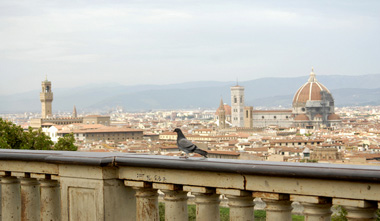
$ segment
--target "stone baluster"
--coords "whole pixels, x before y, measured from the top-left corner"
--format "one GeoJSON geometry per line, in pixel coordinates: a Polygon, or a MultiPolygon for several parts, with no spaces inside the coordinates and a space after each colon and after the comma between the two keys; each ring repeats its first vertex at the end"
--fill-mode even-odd
{"type": "Polygon", "coordinates": [[[199,221],[220,220],[220,213],[219,209],[220,199],[220,195],[215,193],[215,189],[211,188],[204,187],[190,186],[183,186],[183,190],[187,192],[191,192],[195,197],[196,211],[196,220],[199,221]]]}
{"type": "Polygon", "coordinates": [[[292,208],[291,203],[292,202],[288,199],[290,198],[288,194],[273,193],[259,192],[254,192],[253,195],[254,197],[258,197],[262,199],[266,204],[266,214],[267,220],[273,220],[290,221],[292,220],[291,215],[292,208]]]}
{"type": "MultiPolygon", "coordinates": [[[[54,179],[58,179],[56,177],[48,174],[45,174],[43,179],[39,179],[40,185],[40,206],[41,208],[40,213],[40,217],[42,221],[46,220],[50,221],[51,220],[61,220],[61,209],[60,190],[60,186],[59,182],[54,179]]],[[[39,177],[42,175],[38,175],[32,174],[32,177],[39,177]]]]}
{"type": "Polygon", "coordinates": [[[2,207],[1,203],[2,199],[1,201],[2,197],[1,193],[2,192],[1,188],[2,190],[1,185],[2,187],[1,183],[1,179],[2,177],[5,173],[2,171],[0,171],[0,220],[2,220],[2,212],[1,205],[2,207]]]}
{"type": "Polygon", "coordinates": [[[254,204],[253,199],[254,199],[251,192],[238,190],[234,189],[218,189],[216,190],[218,194],[224,194],[228,199],[228,204],[230,208],[230,220],[242,220],[246,221],[250,220],[254,220],[254,204]]]}
{"type": "Polygon", "coordinates": [[[31,178],[30,173],[25,173],[25,177],[21,178],[21,216],[22,220],[28,221],[37,220],[35,221],[40,220],[40,187],[39,183],[37,179],[31,178]]]}
{"type": "Polygon", "coordinates": [[[377,202],[373,201],[360,200],[342,199],[338,198],[334,198],[333,200],[333,204],[336,205],[340,205],[344,207],[347,211],[347,215],[346,216],[348,221],[358,220],[365,221],[371,221],[376,219],[376,215],[375,214],[378,207],[377,202]]]}
{"type": "Polygon", "coordinates": [[[21,198],[20,183],[19,179],[16,178],[18,177],[11,176],[11,172],[5,172],[3,177],[1,179],[1,197],[2,195],[1,204],[1,208],[2,212],[1,216],[2,220],[21,220],[21,198]]]}
{"type": "Polygon", "coordinates": [[[164,194],[165,208],[165,220],[169,221],[174,220],[183,221],[187,221],[188,219],[187,201],[188,197],[187,196],[187,192],[183,191],[183,190],[182,186],[178,185],[170,184],[166,184],[154,183],[153,186],[154,189],[160,189],[165,195],[164,194]]]}
{"type": "Polygon", "coordinates": [[[131,181],[125,180],[124,184],[133,188],[136,192],[136,220],[138,221],[155,220],[153,221],[159,220],[158,201],[158,195],[157,190],[156,190],[152,188],[152,183],[146,182],[135,181],[131,181]]]}
{"type": "Polygon", "coordinates": [[[323,197],[315,196],[293,195],[290,195],[290,201],[297,202],[299,202],[304,208],[303,214],[305,217],[305,221],[327,221],[331,220],[331,216],[332,212],[331,210],[332,202],[332,198],[323,197]]]}

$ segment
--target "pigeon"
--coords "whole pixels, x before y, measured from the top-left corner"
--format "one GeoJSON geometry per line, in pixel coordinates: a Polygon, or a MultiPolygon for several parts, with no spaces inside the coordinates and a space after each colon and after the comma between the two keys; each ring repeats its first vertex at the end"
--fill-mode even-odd
{"type": "Polygon", "coordinates": [[[194,144],[190,141],[186,139],[186,138],[182,132],[181,129],[177,128],[173,131],[177,133],[177,142],[178,148],[186,153],[185,159],[186,158],[188,158],[189,154],[194,152],[199,154],[207,158],[207,152],[201,149],[200,149],[194,144]]]}

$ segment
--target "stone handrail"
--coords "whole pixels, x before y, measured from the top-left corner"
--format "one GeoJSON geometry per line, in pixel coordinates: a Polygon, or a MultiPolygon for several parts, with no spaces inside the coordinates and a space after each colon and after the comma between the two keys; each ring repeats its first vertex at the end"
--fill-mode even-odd
{"type": "Polygon", "coordinates": [[[231,220],[253,220],[254,198],[261,198],[266,204],[267,220],[291,220],[292,202],[298,202],[303,205],[306,220],[330,220],[332,205],[340,205],[346,208],[348,220],[374,220],[380,199],[380,167],[369,166],[327,164],[313,164],[195,158],[184,159],[176,157],[115,153],[69,152],[62,151],[0,150],[0,169],[2,209],[0,215],[3,220],[158,220],[158,190],[164,193],[166,220],[187,220],[187,199],[189,194],[194,195],[197,208],[197,220],[219,220],[219,204],[221,195],[227,197],[231,220]]]}

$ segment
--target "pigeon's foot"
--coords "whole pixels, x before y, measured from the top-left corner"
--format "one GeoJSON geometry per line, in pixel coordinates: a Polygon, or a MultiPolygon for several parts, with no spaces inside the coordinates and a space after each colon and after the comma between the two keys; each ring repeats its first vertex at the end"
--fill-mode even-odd
{"type": "Polygon", "coordinates": [[[183,158],[187,159],[189,157],[187,156],[181,156],[178,158],[183,158]]]}

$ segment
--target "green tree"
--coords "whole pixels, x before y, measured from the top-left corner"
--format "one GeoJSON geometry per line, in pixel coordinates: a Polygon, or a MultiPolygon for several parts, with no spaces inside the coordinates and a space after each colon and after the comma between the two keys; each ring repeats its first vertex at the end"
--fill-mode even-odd
{"type": "Polygon", "coordinates": [[[0,135],[0,148],[3,149],[11,149],[10,145],[9,145],[5,139],[0,135]]]}
{"type": "Polygon", "coordinates": [[[25,138],[23,130],[20,126],[17,126],[10,122],[6,121],[4,121],[1,117],[0,120],[0,148],[5,149],[21,149],[25,141],[25,138]]]}
{"type": "Polygon", "coordinates": [[[77,150],[77,146],[74,145],[75,140],[74,135],[73,133],[69,133],[71,134],[66,134],[64,137],[60,137],[54,147],[55,150],[60,150],[75,151],[77,150]]]}
{"type": "Polygon", "coordinates": [[[27,132],[24,132],[25,141],[21,149],[41,150],[51,150],[54,143],[51,140],[49,136],[47,136],[44,132],[43,133],[41,128],[40,128],[37,130],[33,130],[30,126],[27,132]]]}
{"type": "Polygon", "coordinates": [[[73,134],[63,138],[60,138],[55,147],[49,136],[42,132],[42,129],[35,130],[29,127],[28,131],[24,131],[21,127],[14,124],[8,121],[6,121],[0,118],[0,149],[20,149],[43,150],[69,150],[74,151],[78,149],[74,144],[75,140],[73,134]]]}

